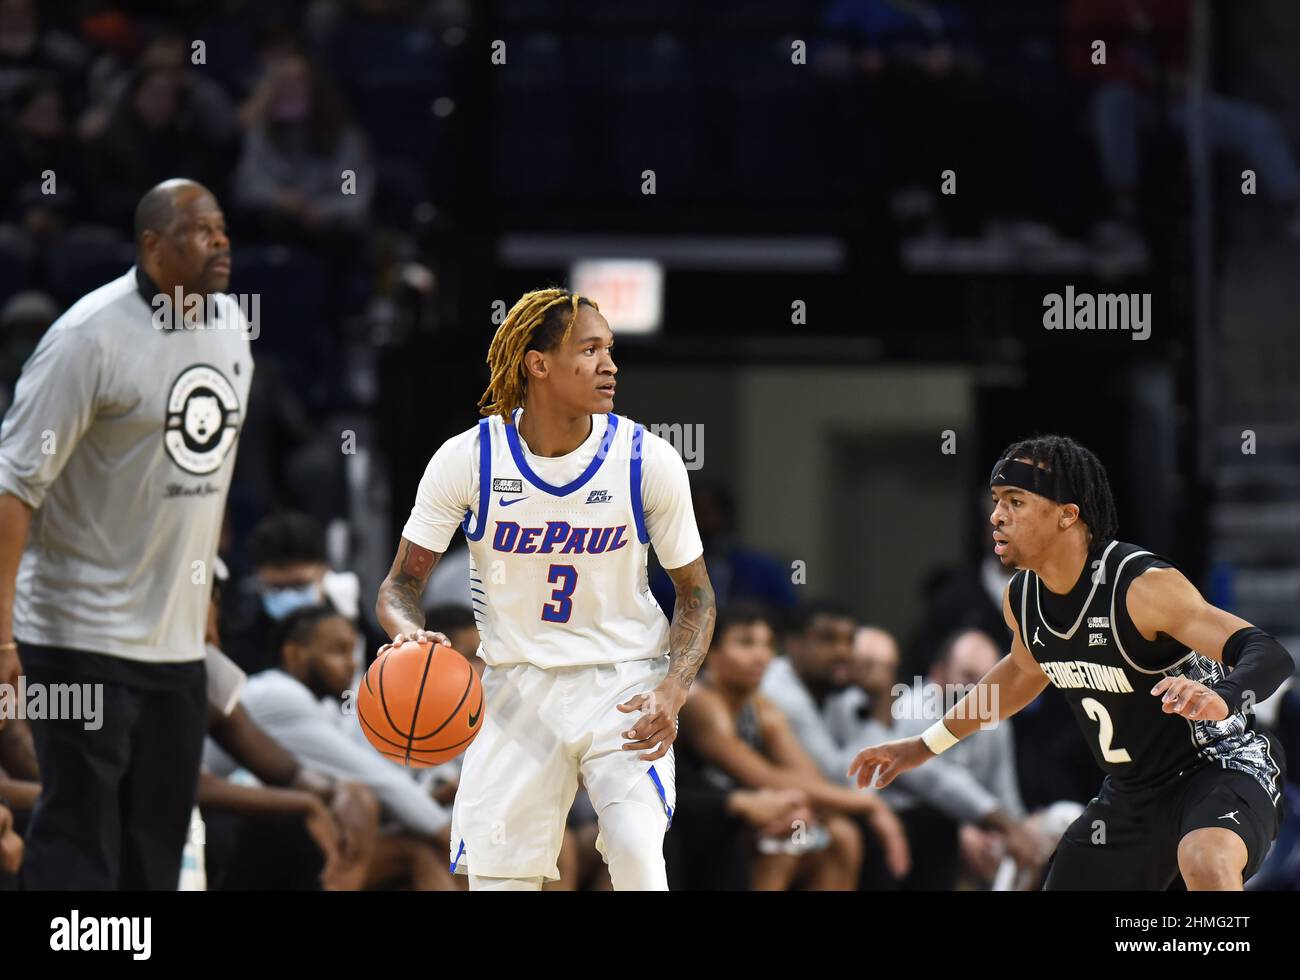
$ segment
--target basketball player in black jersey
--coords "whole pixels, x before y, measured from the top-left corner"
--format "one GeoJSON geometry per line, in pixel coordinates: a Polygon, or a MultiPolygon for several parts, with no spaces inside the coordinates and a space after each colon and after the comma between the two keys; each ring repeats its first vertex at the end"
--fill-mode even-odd
{"type": "Polygon", "coordinates": [[[1048,436],[1014,443],[991,470],[993,541],[1003,564],[1019,569],[1004,593],[1004,617],[1013,634],[1011,652],[922,736],[869,747],[858,753],[849,772],[865,788],[876,775],[881,787],[981,728],[1016,714],[1052,683],[1064,694],[1106,778],[1098,795],[1064,834],[1048,868],[1045,889],[1166,889],[1180,872],[1188,890],[1238,890],[1262,862],[1279,826],[1284,761],[1276,742],[1254,728],[1253,704],[1272,695],[1293,672],[1292,658],[1276,640],[1233,614],[1211,606],[1171,563],[1138,547],[1117,541],[1115,508],[1104,469],[1093,453],[1066,437],[1048,436]]]}

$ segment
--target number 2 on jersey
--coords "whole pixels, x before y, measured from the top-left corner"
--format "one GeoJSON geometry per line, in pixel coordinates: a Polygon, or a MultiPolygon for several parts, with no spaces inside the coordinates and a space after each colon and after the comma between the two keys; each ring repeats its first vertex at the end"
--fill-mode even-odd
{"type": "Polygon", "coordinates": [[[1098,737],[1103,759],[1110,763],[1128,763],[1132,761],[1131,757],[1125,748],[1111,748],[1111,742],[1114,732],[1113,722],[1105,707],[1096,699],[1089,697],[1082,699],[1080,703],[1089,718],[1099,723],[1098,737]]]}
{"type": "Polygon", "coordinates": [[[577,582],[578,574],[576,568],[571,565],[551,564],[547,578],[548,583],[561,583],[552,593],[551,600],[556,604],[546,603],[542,606],[541,616],[542,620],[555,623],[568,623],[572,610],[572,598],[577,582]]]}

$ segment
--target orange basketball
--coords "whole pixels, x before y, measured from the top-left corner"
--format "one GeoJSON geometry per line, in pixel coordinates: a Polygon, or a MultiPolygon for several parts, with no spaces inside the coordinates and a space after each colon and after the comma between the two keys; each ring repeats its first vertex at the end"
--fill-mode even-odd
{"type": "Polygon", "coordinates": [[[485,702],[479,676],[464,656],[447,646],[411,641],[386,652],[371,665],[357,693],[357,714],[362,730],[371,744],[384,755],[414,769],[445,763],[463,752],[481,729],[485,702]]]}

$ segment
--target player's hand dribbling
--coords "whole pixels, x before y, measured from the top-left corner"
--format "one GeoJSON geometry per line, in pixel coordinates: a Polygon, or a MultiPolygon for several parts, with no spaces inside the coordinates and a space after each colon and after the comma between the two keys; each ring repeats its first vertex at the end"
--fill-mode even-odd
{"type": "Polygon", "coordinates": [[[873,777],[879,769],[878,779],[874,788],[883,788],[889,785],[898,774],[919,766],[933,755],[919,736],[866,747],[856,755],[848,771],[848,778],[856,778],[856,785],[860,788],[871,787],[873,777]]]}
{"type": "Polygon", "coordinates": [[[1163,677],[1152,690],[1151,695],[1162,696],[1162,711],[1167,714],[1176,714],[1192,720],[1223,721],[1229,717],[1230,711],[1223,698],[1204,685],[1185,677],[1163,677]]]}
{"type": "Polygon", "coordinates": [[[633,740],[621,746],[628,751],[653,750],[638,757],[643,761],[654,761],[665,756],[677,737],[677,716],[687,697],[686,688],[676,681],[666,680],[650,694],[641,694],[618,706],[618,710],[628,713],[636,711],[644,712],[633,728],[622,733],[625,737],[633,740]]]}
{"type": "Polygon", "coordinates": [[[418,643],[428,642],[450,646],[449,640],[444,633],[423,629],[418,629],[408,632],[400,633],[389,642],[380,647],[376,655],[381,656],[390,649],[397,648],[408,642],[414,641],[418,643]]]}

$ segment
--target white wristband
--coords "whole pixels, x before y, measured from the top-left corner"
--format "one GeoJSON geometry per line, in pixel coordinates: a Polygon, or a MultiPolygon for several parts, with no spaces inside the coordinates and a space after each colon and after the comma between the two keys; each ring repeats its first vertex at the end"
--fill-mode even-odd
{"type": "Polygon", "coordinates": [[[921,736],[924,743],[936,756],[940,754],[958,743],[959,739],[948,730],[941,719],[928,728],[921,736]]]}

